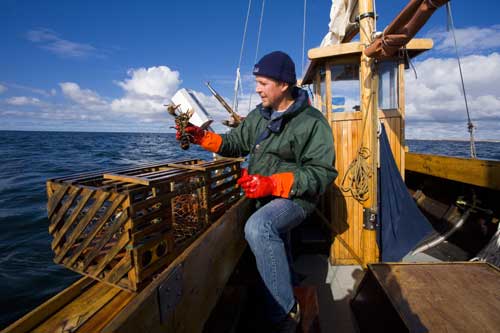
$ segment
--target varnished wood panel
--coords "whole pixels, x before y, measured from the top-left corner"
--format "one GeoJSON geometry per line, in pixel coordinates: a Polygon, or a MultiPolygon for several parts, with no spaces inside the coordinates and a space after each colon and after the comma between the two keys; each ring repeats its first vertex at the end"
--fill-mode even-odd
{"type": "Polygon", "coordinates": [[[500,190],[500,161],[494,161],[475,159],[471,159],[433,155],[410,153],[406,153],[406,169],[415,172],[473,185],[489,188],[495,190],[500,190]]]}
{"type": "MultiPolygon", "coordinates": [[[[331,126],[335,142],[336,160],[335,166],[339,174],[333,185],[337,188],[332,197],[332,208],[328,214],[333,225],[333,234],[334,238],[330,253],[330,261],[336,264],[360,264],[343,243],[344,241],[359,257],[363,258],[363,206],[351,196],[349,192],[340,191],[342,180],[350,164],[356,157],[362,137],[363,125],[360,112],[345,112],[343,113],[332,113],[331,126]],[[341,236],[342,242],[335,238],[341,236]]],[[[400,110],[379,111],[379,118],[384,124],[395,162],[403,175],[403,169],[405,154],[401,136],[403,132],[403,121],[400,110]]]]}

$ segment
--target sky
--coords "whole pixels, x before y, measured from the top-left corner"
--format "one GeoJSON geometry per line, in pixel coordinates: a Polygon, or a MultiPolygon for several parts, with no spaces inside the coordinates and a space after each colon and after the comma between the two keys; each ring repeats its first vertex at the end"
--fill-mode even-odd
{"type": "MultiPolygon", "coordinates": [[[[225,130],[220,121],[229,117],[204,85],[207,80],[231,105],[236,69],[239,65],[248,0],[192,1],[129,1],[2,0],[0,7],[0,130],[132,132],[172,132],[173,118],[166,113],[164,106],[178,89],[187,88],[193,91],[215,120],[217,132],[225,130]]],[[[467,118],[453,42],[447,29],[446,9],[441,7],[416,37],[434,39],[434,49],[412,60],[418,77],[410,70],[406,72],[406,138],[411,139],[468,139],[467,118]]],[[[478,139],[500,140],[500,19],[497,14],[500,9],[500,2],[493,0],[451,2],[470,111],[478,139]]],[[[275,50],[282,50],[290,54],[297,66],[298,77],[302,74],[302,44],[304,0],[265,0],[260,42],[257,50],[257,34],[263,0],[252,0],[241,62],[242,89],[238,112],[244,115],[260,100],[253,94],[254,84],[251,72],[256,58],[275,50]]],[[[319,46],[328,29],[331,0],[307,0],[305,50],[319,46]]],[[[377,30],[382,31],[405,5],[407,0],[386,0],[375,3],[378,15],[377,30]]]]}

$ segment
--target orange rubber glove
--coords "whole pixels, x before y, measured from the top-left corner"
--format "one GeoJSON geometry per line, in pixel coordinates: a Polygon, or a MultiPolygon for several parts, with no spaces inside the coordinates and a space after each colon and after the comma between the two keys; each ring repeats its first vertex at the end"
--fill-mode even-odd
{"type": "Polygon", "coordinates": [[[247,169],[242,169],[242,176],[237,182],[242,188],[248,198],[260,198],[270,196],[274,196],[288,198],[292,187],[294,178],[293,173],[289,172],[285,173],[274,174],[270,176],[264,176],[257,174],[253,175],[249,175],[247,169]]]}
{"type": "MultiPolygon", "coordinates": [[[[197,126],[189,124],[185,129],[185,133],[189,135],[189,139],[191,143],[197,144],[208,151],[217,153],[222,143],[222,137],[215,133],[207,131],[197,126]]],[[[176,139],[179,140],[181,139],[181,134],[179,130],[178,126],[176,126],[176,139]]]]}

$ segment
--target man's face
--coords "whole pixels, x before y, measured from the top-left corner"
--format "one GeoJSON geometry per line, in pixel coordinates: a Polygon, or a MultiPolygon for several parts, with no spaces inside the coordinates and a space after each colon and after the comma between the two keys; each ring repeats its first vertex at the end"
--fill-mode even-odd
{"type": "Polygon", "coordinates": [[[256,92],[260,97],[262,101],[262,105],[265,107],[271,107],[276,108],[284,97],[285,93],[288,88],[288,84],[286,83],[280,82],[273,79],[262,76],[256,76],[256,92]]]}

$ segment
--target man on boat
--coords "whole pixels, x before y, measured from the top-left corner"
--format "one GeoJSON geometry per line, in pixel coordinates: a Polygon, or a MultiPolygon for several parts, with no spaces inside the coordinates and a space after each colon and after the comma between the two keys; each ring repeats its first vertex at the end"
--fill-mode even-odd
{"type": "Polygon", "coordinates": [[[322,113],[310,105],[307,91],[296,87],[295,65],[290,57],[284,52],[277,51],[266,55],[255,65],[253,72],[256,79],[256,91],[263,101],[244,120],[238,127],[223,135],[206,131],[196,126],[190,126],[185,129],[191,136],[191,141],[210,151],[226,157],[249,156],[248,170],[244,170],[238,182],[248,198],[256,199],[256,210],[245,225],[245,237],[256,259],[258,271],[266,287],[270,305],[269,316],[272,322],[277,324],[278,328],[290,327],[294,330],[300,318],[300,309],[293,293],[291,273],[283,238],[291,229],[299,224],[313,211],[319,196],[336,177],[337,173],[333,166],[335,158],[332,131],[322,113]]]}

